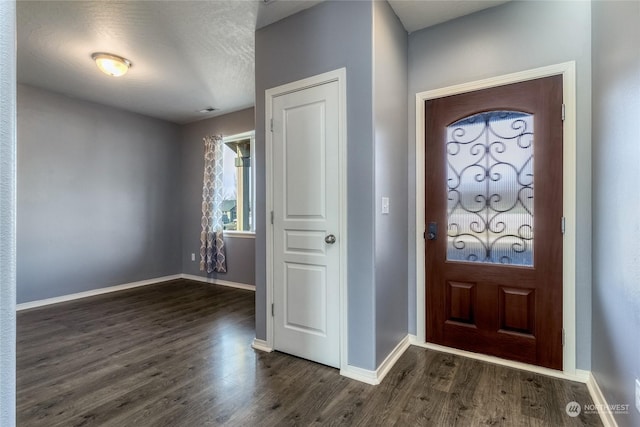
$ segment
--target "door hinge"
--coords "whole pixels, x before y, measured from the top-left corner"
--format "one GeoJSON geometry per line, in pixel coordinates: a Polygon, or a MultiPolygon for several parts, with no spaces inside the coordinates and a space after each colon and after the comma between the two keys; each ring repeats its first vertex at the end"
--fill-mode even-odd
{"type": "Polygon", "coordinates": [[[273,118],[271,118],[270,121],[270,131],[273,132],[274,126],[273,118]]]}
{"type": "Polygon", "coordinates": [[[270,214],[270,223],[273,224],[274,224],[274,211],[271,211],[270,214]]]}
{"type": "Polygon", "coordinates": [[[561,118],[563,122],[565,120],[566,110],[565,104],[563,102],[561,110],[562,111],[561,114],[561,118]]]}
{"type": "Polygon", "coordinates": [[[566,220],[564,216],[562,217],[561,218],[561,230],[562,234],[565,234],[566,226],[566,220]]]}
{"type": "Polygon", "coordinates": [[[563,327],[562,331],[562,335],[561,337],[562,343],[562,347],[566,346],[565,345],[565,331],[563,327]]]}
{"type": "Polygon", "coordinates": [[[274,305],[272,302],[271,307],[271,316],[274,317],[274,305]]]}

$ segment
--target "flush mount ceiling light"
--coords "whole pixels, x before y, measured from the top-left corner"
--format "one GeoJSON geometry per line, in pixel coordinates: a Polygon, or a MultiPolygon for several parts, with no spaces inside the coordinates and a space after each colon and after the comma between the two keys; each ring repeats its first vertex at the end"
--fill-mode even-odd
{"type": "Polygon", "coordinates": [[[104,73],[111,76],[118,77],[124,75],[132,65],[130,61],[122,57],[107,53],[98,52],[92,54],[92,58],[96,63],[97,67],[104,73]]]}

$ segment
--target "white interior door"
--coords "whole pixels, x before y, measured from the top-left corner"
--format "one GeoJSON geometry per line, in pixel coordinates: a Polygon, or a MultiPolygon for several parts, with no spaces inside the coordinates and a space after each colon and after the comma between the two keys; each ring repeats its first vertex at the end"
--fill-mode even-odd
{"type": "Polygon", "coordinates": [[[273,329],[274,349],[334,367],[340,366],[340,261],[341,239],[339,233],[340,220],[339,139],[339,83],[334,81],[272,98],[272,180],[273,216],[273,329]]]}

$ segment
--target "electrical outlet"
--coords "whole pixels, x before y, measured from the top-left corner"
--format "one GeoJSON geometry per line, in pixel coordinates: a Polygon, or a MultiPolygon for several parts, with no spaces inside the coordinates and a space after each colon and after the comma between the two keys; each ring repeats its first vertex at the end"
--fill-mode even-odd
{"type": "Polygon", "coordinates": [[[640,379],[636,379],[635,382],[635,405],[638,412],[640,412],[640,379]]]}
{"type": "Polygon", "coordinates": [[[195,261],[195,253],[192,253],[191,256],[191,261],[195,261]]]}

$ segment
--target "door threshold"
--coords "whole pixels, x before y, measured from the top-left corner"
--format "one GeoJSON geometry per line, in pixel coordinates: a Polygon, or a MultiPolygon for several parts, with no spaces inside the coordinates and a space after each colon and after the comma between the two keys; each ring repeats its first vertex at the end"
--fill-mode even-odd
{"type": "Polygon", "coordinates": [[[493,356],[462,350],[455,348],[440,345],[419,340],[417,336],[411,334],[410,339],[410,344],[431,350],[460,356],[485,362],[543,375],[577,382],[586,383],[589,381],[589,371],[577,370],[573,372],[562,371],[521,362],[514,361],[493,356]]]}

